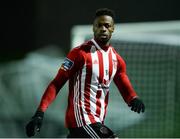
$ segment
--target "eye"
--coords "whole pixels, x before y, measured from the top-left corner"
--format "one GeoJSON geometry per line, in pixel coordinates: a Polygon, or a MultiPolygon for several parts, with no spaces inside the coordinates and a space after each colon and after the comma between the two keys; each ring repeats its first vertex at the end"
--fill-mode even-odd
{"type": "Polygon", "coordinates": [[[105,24],[104,26],[107,28],[111,27],[110,24],[105,24]]]}
{"type": "Polygon", "coordinates": [[[110,28],[112,26],[108,23],[104,23],[106,24],[97,24],[96,26],[99,28],[103,26],[106,28],[110,28]]]}
{"type": "Polygon", "coordinates": [[[103,24],[100,24],[96,25],[100,28],[102,25],[103,24]]]}

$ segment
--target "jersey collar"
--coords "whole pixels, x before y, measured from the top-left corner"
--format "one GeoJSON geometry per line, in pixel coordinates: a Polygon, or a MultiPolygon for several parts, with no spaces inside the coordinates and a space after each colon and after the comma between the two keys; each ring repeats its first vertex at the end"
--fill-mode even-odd
{"type": "MultiPolygon", "coordinates": [[[[102,49],[95,40],[93,37],[91,40],[97,49],[107,51],[103,49],[102,49]]],[[[107,50],[108,52],[109,48],[109,46],[107,50]]]]}

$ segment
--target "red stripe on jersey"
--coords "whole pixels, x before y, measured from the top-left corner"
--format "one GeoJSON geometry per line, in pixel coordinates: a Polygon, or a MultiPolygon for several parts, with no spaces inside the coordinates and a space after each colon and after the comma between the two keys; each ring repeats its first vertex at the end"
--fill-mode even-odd
{"type": "Polygon", "coordinates": [[[84,101],[85,105],[85,109],[91,122],[91,123],[95,123],[96,122],[93,115],[91,114],[90,103],[90,92],[91,94],[90,89],[91,85],[92,69],[92,60],[90,52],[88,55],[87,53],[87,58],[86,65],[87,63],[86,67],[86,71],[87,75],[86,73],[85,86],[84,96],[85,100],[84,101]]]}
{"type": "Polygon", "coordinates": [[[107,108],[109,97],[109,93],[108,91],[105,97],[105,111],[102,123],[104,123],[104,120],[107,112],[107,108]]]}
{"type": "Polygon", "coordinates": [[[101,108],[101,104],[100,99],[102,92],[101,90],[98,90],[96,96],[96,116],[99,117],[100,117],[101,108]]]}
{"type": "Polygon", "coordinates": [[[108,55],[109,59],[108,57],[109,61],[109,81],[110,81],[112,73],[113,64],[112,61],[112,51],[110,50],[108,55]]]}
{"type": "Polygon", "coordinates": [[[99,51],[97,51],[99,62],[100,60],[99,65],[99,83],[103,83],[104,74],[104,70],[103,59],[102,53],[99,51]]]}

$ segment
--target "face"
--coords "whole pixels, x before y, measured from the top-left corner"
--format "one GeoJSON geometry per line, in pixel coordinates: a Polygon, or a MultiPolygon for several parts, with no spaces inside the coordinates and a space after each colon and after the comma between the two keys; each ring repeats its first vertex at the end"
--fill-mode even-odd
{"type": "Polygon", "coordinates": [[[100,43],[104,45],[108,45],[109,43],[109,41],[111,37],[114,30],[114,22],[111,16],[104,15],[102,16],[97,17],[94,21],[93,28],[93,30],[95,39],[100,43]]]}

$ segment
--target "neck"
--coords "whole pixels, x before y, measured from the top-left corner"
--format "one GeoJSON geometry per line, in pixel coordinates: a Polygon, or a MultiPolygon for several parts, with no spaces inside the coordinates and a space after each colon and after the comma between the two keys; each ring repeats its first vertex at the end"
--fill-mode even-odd
{"type": "Polygon", "coordinates": [[[103,50],[107,50],[109,48],[110,44],[109,40],[108,42],[102,42],[98,40],[95,38],[94,39],[97,43],[103,50]]]}

